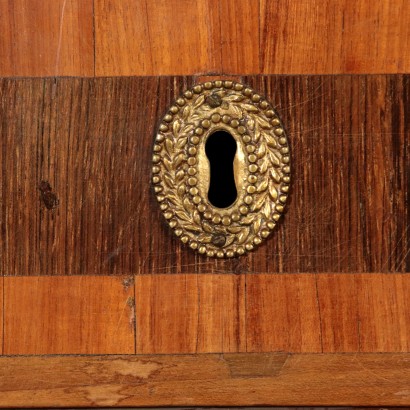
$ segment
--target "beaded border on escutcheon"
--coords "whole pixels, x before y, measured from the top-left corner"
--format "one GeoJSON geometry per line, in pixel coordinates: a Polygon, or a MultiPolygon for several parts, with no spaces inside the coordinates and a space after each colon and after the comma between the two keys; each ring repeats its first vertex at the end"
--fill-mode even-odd
{"type": "Polygon", "coordinates": [[[169,109],[160,124],[155,140],[153,157],[152,180],[157,199],[168,223],[183,243],[187,243],[191,248],[210,257],[235,257],[253,249],[267,238],[282,214],[289,190],[290,176],[290,159],[288,142],[281,122],[277,114],[269,103],[257,93],[242,84],[231,81],[214,81],[197,85],[183,93],[169,109]],[[238,199],[230,208],[221,209],[214,207],[203,196],[198,188],[198,147],[212,132],[221,129],[228,131],[242,147],[245,157],[246,178],[238,189],[238,199]]]}

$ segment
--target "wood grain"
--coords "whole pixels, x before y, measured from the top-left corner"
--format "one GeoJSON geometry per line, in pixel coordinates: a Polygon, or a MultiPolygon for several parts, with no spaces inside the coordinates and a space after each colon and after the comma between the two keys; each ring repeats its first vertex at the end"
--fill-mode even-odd
{"type": "Polygon", "coordinates": [[[95,0],[96,74],[101,76],[118,75],[159,75],[192,74],[215,72],[220,73],[259,73],[259,10],[258,3],[252,0],[202,0],[193,2],[188,0],[163,0],[152,2],[144,0],[95,0]]]}
{"type": "Polygon", "coordinates": [[[410,31],[408,23],[410,19],[410,6],[407,0],[379,0],[372,2],[361,1],[353,8],[348,0],[281,0],[277,1],[265,0],[256,1],[250,0],[219,0],[191,2],[178,0],[149,2],[142,0],[97,0],[95,4],[96,50],[96,75],[169,75],[182,74],[189,75],[208,72],[248,74],[264,73],[270,74],[405,73],[410,71],[410,31]]]}
{"type": "MultiPolygon", "coordinates": [[[[230,74],[253,74],[260,73],[260,54],[259,33],[260,11],[258,1],[250,0],[220,0],[218,21],[219,25],[221,42],[221,63],[220,72],[230,74]]],[[[186,71],[182,73],[196,73],[191,71],[186,71]]]]}
{"type": "Polygon", "coordinates": [[[201,73],[276,74],[405,73],[410,71],[409,31],[410,7],[407,0],[378,0],[371,3],[362,0],[353,8],[348,0],[282,0],[278,1],[264,0],[202,0],[194,2],[187,0],[163,0],[152,2],[141,0],[75,0],[41,1],[18,0],[11,2],[1,1],[0,10],[4,30],[0,42],[0,76],[95,75],[101,76],[124,75],[191,75],[201,73]]]}
{"type": "Polygon", "coordinates": [[[318,295],[320,307],[323,352],[383,352],[387,351],[406,352],[410,351],[410,308],[408,300],[410,281],[409,274],[385,275],[339,275],[317,275],[318,295]]]}
{"type": "Polygon", "coordinates": [[[154,353],[197,353],[220,352],[237,352],[246,351],[245,326],[245,275],[187,275],[142,275],[136,276],[137,332],[137,353],[149,354],[154,353]]]}
{"type": "Polygon", "coordinates": [[[410,69],[410,29],[408,23],[410,19],[410,3],[406,0],[395,0],[358,1],[353,8],[350,0],[282,0],[278,1],[260,0],[261,35],[260,53],[261,63],[261,73],[315,74],[362,73],[408,73],[410,69]]]}
{"type": "Polygon", "coordinates": [[[4,355],[59,354],[130,354],[135,353],[134,335],[135,316],[133,278],[85,277],[35,277],[4,278],[4,355]]]}
{"type": "Polygon", "coordinates": [[[321,352],[320,311],[318,305],[315,275],[260,275],[246,275],[246,296],[247,352],[268,352],[277,351],[300,352],[321,352]]]}
{"type": "Polygon", "coordinates": [[[94,76],[93,4],[92,0],[18,0],[8,1],[2,0],[0,4],[0,16],[2,23],[2,34],[0,38],[0,76],[63,76],[71,75],[94,76]]]}
{"type": "MultiPolygon", "coordinates": [[[[360,309],[367,309],[365,306],[367,301],[359,299],[357,283],[357,278],[361,275],[341,274],[328,274],[326,275],[316,275],[316,281],[318,300],[318,309],[320,309],[320,314],[321,340],[324,352],[360,352],[361,348],[362,338],[368,336],[362,334],[361,328],[363,324],[359,318],[359,313],[360,309]]],[[[361,315],[364,321],[369,323],[364,326],[379,321],[379,317],[369,314],[362,314],[361,315]]],[[[384,276],[380,275],[376,277],[372,275],[371,280],[376,285],[376,289],[383,284],[384,276]]],[[[386,278],[394,282],[399,275],[387,275],[386,278]]],[[[383,336],[383,330],[376,337],[379,341],[383,336]]],[[[389,337],[396,339],[397,335],[394,333],[389,333],[389,337]]],[[[406,311],[401,311],[402,318],[406,316],[406,311]]]]}
{"type": "Polygon", "coordinates": [[[243,81],[267,96],[276,107],[288,131],[293,159],[293,184],[287,213],[270,239],[254,253],[234,260],[214,260],[196,254],[182,244],[167,228],[151,190],[150,175],[151,148],[157,122],[173,99],[184,89],[196,82],[194,77],[2,80],[0,84],[1,186],[1,272],[7,275],[36,275],[172,273],[195,273],[402,272],[410,272],[409,190],[410,76],[267,76],[263,77],[244,77],[243,81]],[[47,209],[38,189],[41,181],[48,181],[60,203],[54,210],[47,209]]]}
{"type": "Polygon", "coordinates": [[[247,77],[242,79],[270,97],[283,116],[291,136],[295,183],[288,215],[265,247],[244,259],[217,262],[196,256],[179,243],[162,224],[156,204],[148,190],[151,143],[157,120],[181,89],[213,74],[259,74],[407,73],[410,68],[410,3],[405,0],[358,2],[354,7],[346,0],[208,0],[191,1],[95,0],[20,0],[0,2],[0,76],[125,75],[196,74],[195,78],[2,80],[0,84],[0,276],[0,314],[0,354],[26,354],[79,353],[85,354],[193,352],[219,352],[215,355],[166,356],[0,357],[0,407],[135,406],[342,405],[409,406],[410,362],[408,354],[390,354],[386,352],[408,352],[410,338],[409,275],[396,273],[409,271],[409,77],[247,77]],[[38,189],[41,181],[48,181],[58,202],[46,202],[38,189]],[[230,351],[268,351],[279,349],[305,354],[218,354],[230,351]],[[129,277],[89,276],[93,274],[136,275],[137,302],[133,303],[134,287],[129,277]],[[291,272],[287,275],[250,275],[263,272],[291,272]],[[188,273],[227,273],[236,275],[192,275],[188,273]],[[306,354],[321,351],[333,354],[306,354]]]}
{"type": "Polygon", "coordinates": [[[163,75],[200,72],[220,70],[221,62],[220,29],[213,24],[218,20],[219,0],[200,0],[193,2],[189,0],[162,0],[158,1],[134,0],[95,0],[96,66],[96,76],[119,75],[163,75]]]}
{"type": "Polygon", "coordinates": [[[49,357],[0,358],[0,406],[71,407],[186,406],[227,406],[336,405],[401,406],[409,405],[410,363],[409,354],[345,354],[317,355],[313,354],[293,355],[281,353],[277,354],[172,355],[145,356],[49,357]]]}
{"type": "Polygon", "coordinates": [[[191,274],[159,275],[135,275],[135,304],[134,299],[134,285],[131,277],[86,276],[42,277],[5,277],[4,300],[4,354],[109,354],[134,353],[134,335],[136,339],[136,354],[226,353],[249,352],[334,353],[410,352],[410,311],[408,299],[410,284],[410,274],[322,274],[197,275],[191,274]]]}
{"type": "Polygon", "coordinates": [[[410,303],[409,299],[410,291],[410,281],[408,275],[398,275],[390,280],[388,276],[382,276],[377,282],[363,275],[357,277],[357,286],[358,298],[360,305],[359,315],[360,331],[361,338],[360,343],[360,351],[367,352],[401,351],[406,352],[410,351],[410,303]],[[368,320],[371,316],[372,320],[368,320]]]}
{"type": "Polygon", "coordinates": [[[145,275],[136,281],[136,302],[138,306],[137,313],[137,353],[155,352],[160,353],[167,352],[178,353],[182,352],[191,353],[196,351],[199,302],[196,275],[181,275],[175,280],[173,276],[167,274],[168,278],[161,275],[145,275]]]}
{"type": "Polygon", "coordinates": [[[0,355],[4,354],[3,353],[3,334],[4,328],[3,324],[4,314],[4,303],[3,299],[4,295],[4,277],[0,275],[0,355]]]}

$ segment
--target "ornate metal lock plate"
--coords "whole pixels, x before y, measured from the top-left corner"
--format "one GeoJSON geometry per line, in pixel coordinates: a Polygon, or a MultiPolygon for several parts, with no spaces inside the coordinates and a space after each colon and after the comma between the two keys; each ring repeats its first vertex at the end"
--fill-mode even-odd
{"type": "Polygon", "coordinates": [[[170,226],[183,243],[210,257],[235,257],[253,249],[267,238],[282,214],[289,190],[290,176],[290,162],[288,141],[278,115],[267,101],[251,89],[242,84],[229,81],[214,81],[198,85],[187,91],[177,99],[163,118],[155,139],[153,158],[152,178],[154,189],[162,211],[170,226]],[[223,208],[212,205],[209,196],[211,173],[206,148],[209,137],[221,131],[230,135],[234,140],[236,147],[233,169],[236,192],[236,198],[232,204],[223,208]]]}

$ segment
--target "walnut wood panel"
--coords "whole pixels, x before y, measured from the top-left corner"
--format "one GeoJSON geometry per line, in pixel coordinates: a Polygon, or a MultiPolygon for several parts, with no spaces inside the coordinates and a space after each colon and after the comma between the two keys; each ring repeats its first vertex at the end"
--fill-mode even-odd
{"type": "Polygon", "coordinates": [[[0,76],[42,76],[75,75],[90,76],[94,75],[93,5],[92,0],[16,0],[10,1],[2,0],[0,4],[0,16],[2,24],[2,33],[0,37],[0,76]]]}
{"type": "Polygon", "coordinates": [[[406,0],[394,0],[358,1],[353,4],[348,0],[260,0],[260,45],[261,73],[286,73],[290,74],[313,73],[319,74],[330,73],[408,73],[410,69],[410,3],[406,0]]]}
{"type": "Polygon", "coordinates": [[[183,355],[78,357],[48,357],[0,358],[0,407],[24,406],[43,407],[80,407],[174,406],[225,406],[336,405],[401,406],[409,405],[410,363],[409,354],[332,354],[328,355],[318,354],[293,355],[280,353],[268,354],[183,355]]]}
{"type": "Polygon", "coordinates": [[[25,354],[110,354],[114,353],[129,354],[135,353],[134,337],[135,317],[133,278],[76,276],[77,277],[12,277],[4,278],[4,355],[25,354]]]}
{"type": "Polygon", "coordinates": [[[1,228],[1,272],[6,275],[130,274],[147,273],[404,272],[410,272],[409,237],[409,152],[410,82],[407,76],[268,76],[264,77],[243,77],[243,81],[266,95],[274,103],[286,126],[291,144],[293,167],[293,184],[287,213],[269,240],[255,252],[234,260],[214,260],[196,254],[181,244],[166,227],[150,187],[150,168],[151,148],[157,122],[173,99],[184,88],[193,84],[195,77],[76,79],[42,79],[2,80],[0,109],[2,205],[1,228]],[[40,181],[48,181],[55,202],[50,203],[39,190],[40,181]]]}
{"type": "Polygon", "coordinates": [[[188,275],[138,275],[136,279],[137,353],[196,353],[219,352],[246,352],[245,315],[245,275],[188,275]]]}

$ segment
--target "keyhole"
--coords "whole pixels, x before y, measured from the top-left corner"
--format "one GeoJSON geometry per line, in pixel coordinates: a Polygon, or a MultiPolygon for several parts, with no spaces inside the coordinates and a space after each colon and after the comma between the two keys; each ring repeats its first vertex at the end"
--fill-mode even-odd
{"type": "Polygon", "coordinates": [[[226,208],[232,205],[237,198],[237,192],[234,175],[234,160],[237,148],[235,139],[227,132],[219,130],[209,136],[205,145],[205,151],[210,163],[210,183],[208,193],[208,199],[213,206],[220,208],[226,208]]]}

